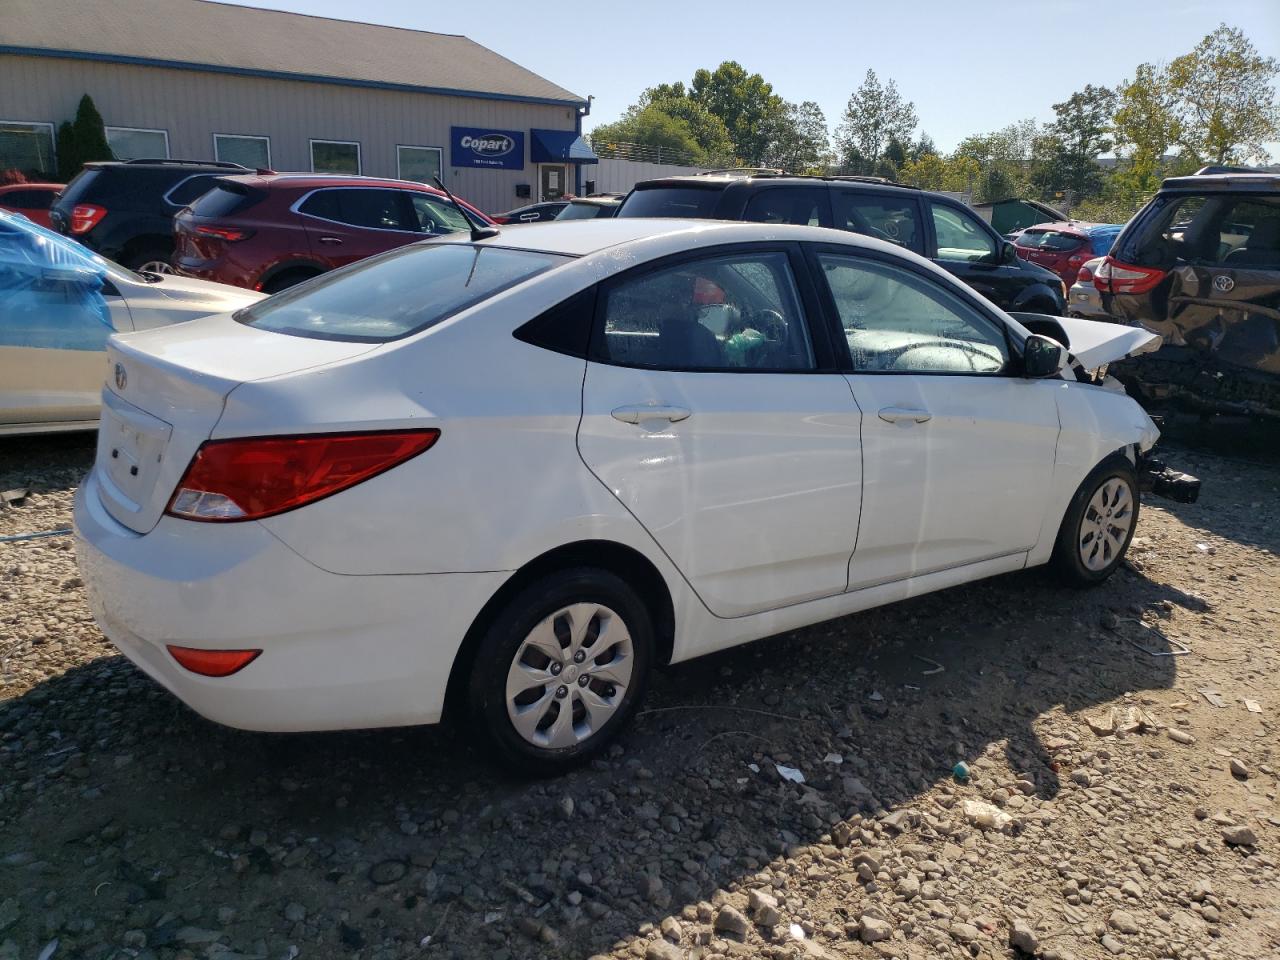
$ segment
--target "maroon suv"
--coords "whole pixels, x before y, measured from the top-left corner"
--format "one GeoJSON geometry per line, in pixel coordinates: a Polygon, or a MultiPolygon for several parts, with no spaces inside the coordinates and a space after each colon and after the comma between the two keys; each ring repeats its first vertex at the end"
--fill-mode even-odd
{"type": "MultiPolygon", "coordinates": [[[[353,176],[310,174],[273,174],[224,177],[174,218],[175,251],[172,263],[180,274],[275,293],[318,274],[425,237],[469,229],[465,219],[440,191],[420,183],[353,176]]],[[[469,215],[481,226],[493,223],[487,216],[464,202],[469,215]]]]}

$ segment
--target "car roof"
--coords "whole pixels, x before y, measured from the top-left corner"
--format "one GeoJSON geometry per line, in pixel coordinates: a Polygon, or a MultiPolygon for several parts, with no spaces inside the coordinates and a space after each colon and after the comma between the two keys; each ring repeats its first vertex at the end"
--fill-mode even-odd
{"type": "Polygon", "coordinates": [[[1280,174],[1276,173],[1259,172],[1249,173],[1201,174],[1164,179],[1160,189],[1169,189],[1203,191],[1248,190],[1280,190],[1280,174]]]}
{"type": "Polygon", "coordinates": [[[752,171],[738,171],[726,170],[690,175],[680,175],[656,178],[635,183],[635,189],[645,190],[661,187],[689,187],[707,189],[720,189],[736,184],[777,186],[778,185],[811,186],[816,183],[837,184],[856,184],[860,187],[890,191],[910,191],[914,193],[933,193],[911,185],[873,176],[837,175],[807,175],[768,170],[752,171]]]}
{"type": "Polygon", "coordinates": [[[621,204],[623,198],[620,196],[609,196],[605,197],[581,197],[573,198],[567,202],[571,204],[597,206],[617,206],[621,204]]]}
{"type": "Polygon", "coordinates": [[[65,184],[38,182],[24,182],[24,183],[0,185],[0,193],[4,193],[21,190],[30,190],[28,189],[58,191],[64,188],[65,184]]]}
{"type": "MultiPolygon", "coordinates": [[[[863,235],[827,228],[796,225],[698,219],[686,220],[662,218],[596,218],[502,226],[494,236],[481,240],[479,244],[574,256],[585,256],[624,244],[640,241],[653,241],[673,254],[695,246],[771,241],[805,241],[837,244],[910,257],[916,257],[900,247],[863,235]]],[[[451,242],[470,242],[465,232],[460,232],[441,239],[451,242]]]]}
{"type": "Polygon", "coordinates": [[[222,179],[260,188],[268,188],[274,185],[292,186],[301,189],[316,187],[360,186],[418,190],[440,196],[445,196],[438,188],[416,181],[342,174],[298,173],[226,175],[222,179]]]}

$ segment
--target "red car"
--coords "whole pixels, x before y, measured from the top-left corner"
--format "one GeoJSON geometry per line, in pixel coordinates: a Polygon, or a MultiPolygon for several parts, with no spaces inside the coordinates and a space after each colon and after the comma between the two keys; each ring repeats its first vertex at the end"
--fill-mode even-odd
{"type": "Polygon", "coordinates": [[[66,185],[47,183],[23,183],[0,186],[0,209],[24,215],[32,221],[47,228],[51,228],[50,209],[57,195],[66,185]]]}
{"type": "Polygon", "coordinates": [[[1014,241],[1018,257],[1056,272],[1068,286],[1074,283],[1083,264],[1097,257],[1106,255],[1122,229],[1122,225],[1093,223],[1077,221],[1064,221],[1034,225],[1024,230],[1014,241]]]}
{"type": "MultiPolygon", "coordinates": [[[[313,276],[381,252],[432,236],[468,229],[468,223],[441,191],[417,182],[321,174],[266,174],[223,177],[174,218],[175,251],[172,263],[179,274],[275,293],[313,276]]],[[[487,216],[466,203],[462,204],[478,225],[493,224],[487,216]]]]}

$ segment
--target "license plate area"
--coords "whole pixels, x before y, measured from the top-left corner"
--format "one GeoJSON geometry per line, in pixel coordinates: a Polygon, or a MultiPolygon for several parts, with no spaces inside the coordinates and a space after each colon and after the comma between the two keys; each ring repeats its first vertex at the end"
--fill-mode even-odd
{"type": "Polygon", "coordinates": [[[97,458],[100,470],[108,478],[110,492],[117,506],[130,513],[139,513],[155,487],[172,429],[169,424],[120,399],[105,390],[99,434],[97,458]]]}

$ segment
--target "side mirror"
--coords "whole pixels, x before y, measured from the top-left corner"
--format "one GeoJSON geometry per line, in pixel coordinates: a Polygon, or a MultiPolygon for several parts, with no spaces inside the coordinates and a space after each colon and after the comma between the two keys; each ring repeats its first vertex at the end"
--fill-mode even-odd
{"type": "Polygon", "coordinates": [[[1037,334],[1032,334],[1025,341],[1023,347],[1023,375],[1028,378],[1037,379],[1055,376],[1068,365],[1069,357],[1067,349],[1051,338],[1037,334]]]}
{"type": "Polygon", "coordinates": [[[1001,248],[1000,261],[1003,264],[1013,264],[1018,258],[1017,250],[1014,244],[1006,240],[1001,248]]]}

